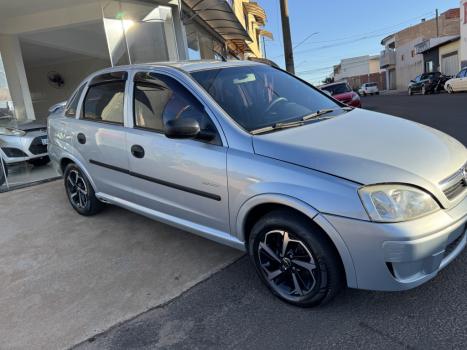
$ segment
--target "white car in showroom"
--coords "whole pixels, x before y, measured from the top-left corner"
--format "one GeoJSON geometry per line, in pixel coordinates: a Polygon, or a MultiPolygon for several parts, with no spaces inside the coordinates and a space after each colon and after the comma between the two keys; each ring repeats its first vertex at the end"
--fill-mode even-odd
{"type": "Polygon", "coordinates": [[[445,86],[445,90],[449,93],[459,92],[462,91],[467,91],[467,67],[464,67],[456,76],[446,81],[445,86]]]}
{"type": "Polygon", "coordinates": [[[377,94],[379,94],[379,91],[377,83],[373,82],[368,82],[370,83],[366,83],[362,84],[362,85],[358,91],[359,95],[362,96],[377,94]]]}

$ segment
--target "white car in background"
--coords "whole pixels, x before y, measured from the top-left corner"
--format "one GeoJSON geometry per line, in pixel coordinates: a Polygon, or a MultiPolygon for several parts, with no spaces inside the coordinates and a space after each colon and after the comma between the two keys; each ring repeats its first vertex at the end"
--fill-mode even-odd
{"type": "Polygon", "coordinates": [[[362,84],[362,85],[358,91],[358,93],[362,96],[377,94],[378,96],[379,92],[379,91],[377,83],[371,82],[367,83],[362,84]]]}
{"type": "Polygon", "coordinates": [[[454,77],[445,82],[445,90],[449,93],[451,93],[463,91],[467,91],[467,67],[465,67],[454,77]]]}

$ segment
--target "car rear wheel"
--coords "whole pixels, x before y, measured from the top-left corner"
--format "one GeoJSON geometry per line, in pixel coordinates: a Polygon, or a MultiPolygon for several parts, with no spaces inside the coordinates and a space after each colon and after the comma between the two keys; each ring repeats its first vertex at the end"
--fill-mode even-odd
{"type": "Polygon", "coordinates": [[[426,95],[427,93],[427,91],[425,85],[423,85],[421,89],[421,93],[422,95],[426,95]]]}
{"type": "Polygon", "coordinates": [[[408,88],[408,95],[411,96],[413,95],[412,89],[410,88],[408,88]]]}
{"type": "Polygon", "coordinates": [[[64,182],[67,195],[71,205],[80,214],[86,216],[91,216],[97,214],[103,208],[104,204],[97,199],[93,188],[86,176],[79,167],[74,164],[69,164],[66,168],[64,175],[64,182]]]}
{"type": "Polygon", "coordinates": [[[447,85],[447,87],[446,88],[448,93],[450,94],[454,93],[453,89],[452,89],[451,85],[447,85]]]}
{"type": "Polygon", "coordinates": [[[254,226],[251,232],[249,242],[249,255],[256,268],[257,273],[264,284],[279,298],[289,303],[303,307],[309,307],[325,303],[334,298],[343,287],[344,281],[340,260],[334,247],[319,229],[300,215],[293,212],[280,210],[271,212],[260,219],[254,226]]]}

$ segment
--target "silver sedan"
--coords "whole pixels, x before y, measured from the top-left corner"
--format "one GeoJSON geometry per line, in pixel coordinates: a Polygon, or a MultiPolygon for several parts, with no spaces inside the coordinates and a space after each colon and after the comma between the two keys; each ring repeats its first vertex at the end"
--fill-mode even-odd
{"type": "Polygon", "coordinates": [[[317,305],[332,299],[342,287],[390,291],[407,290],[427,282],[459,255],[466,245],[467,199],[467,150],[461,143],[437,130],[402,119],[361,109],[348,107],[305,82],[281,70],[257,63],[236,61],[141,65],[114,68],[97,72],[85,80],[72,96],[64,111],[53,113],[49,118],[50,143],[49,154],[63,172],[65,189],[72,207],[81,215],[94,215],[107,203],[114,204],[247,252],[261,279],[275,295],[292,304],[303,306],[317,305]]]}

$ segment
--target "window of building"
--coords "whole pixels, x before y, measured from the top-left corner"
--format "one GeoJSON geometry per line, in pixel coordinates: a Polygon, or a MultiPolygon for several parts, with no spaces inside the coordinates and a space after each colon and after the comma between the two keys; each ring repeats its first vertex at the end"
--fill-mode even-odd
{"type": "Polygon", "coordinates": [[[95,121],[119,124],[123,124],[124,116],[124,99],[125,81],[111,81],[92,86],[89,88],[84,101],[83,116],[84,119],[95,121]]]}
{"type": "MultiPolygon", "coordinates": [[[[134,121],[136,127],[148,129],[160,132],[164,131],[164,126],[168,121],[173,119],[192,118],[199,122],[201,130],[208,131],[217,134],[216,129],[210,118],[205,111],[203,105],[182,85],[174,79],[164,75],[153,73],[142,72],[135,75],[134,104],[134,121]]],[[[217,137],[209,143],[220,144],[220,140],[218,136],[217,137]]]]}

